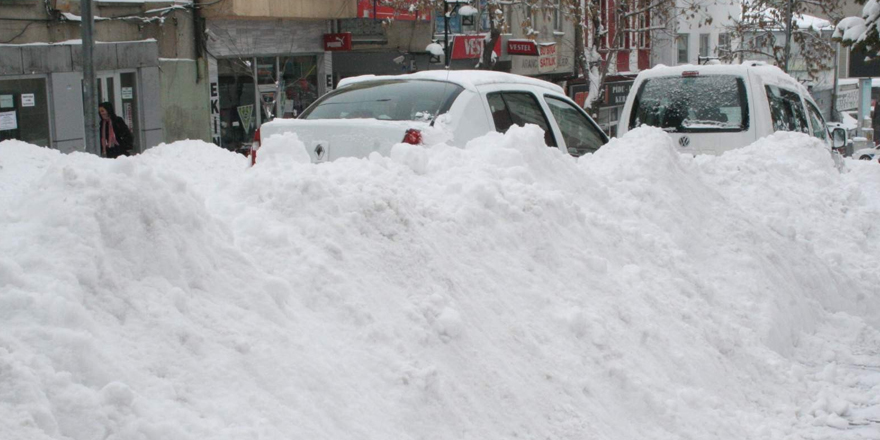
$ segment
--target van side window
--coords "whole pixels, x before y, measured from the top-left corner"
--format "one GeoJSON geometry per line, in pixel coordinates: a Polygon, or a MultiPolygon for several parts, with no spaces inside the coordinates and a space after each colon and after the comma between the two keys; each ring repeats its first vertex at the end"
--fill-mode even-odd
{"type": "Polygon", "coordinates": [[[765,88],[770,108],[774,131],[788,131],[809,133],[809,128],[801,98],[797,92],[784,89],[771,85],[766,85],[765,88]]]}
{"type": "Polygon", "coordinates": [[[827,128],[824,120],[817,108],[809,101],[807,101],[807,108],[810,118],[812,129],[813,136],[823,140],[827,140],[827,128]]]}
{"type": "Polygon", "coordinates": [[[579,156],[597,151],[605,143],[605,139],[598,128],[588,120],[586,116],[572,104],[564,100],[551,96],[545,95],[545,99],[557,123],[569,153],[575,156],[579,156]]]}
{"type": "Polygon", "coordinates": [[[553,147],[557,146],[555,139],[547,118],[536,97],[529,92],[498,92],[486,94],[495,125],[496,131],[504,133],[514,124],[521,126],[528,124],[538,125],[544,132],[546,145],[553,147]]]}

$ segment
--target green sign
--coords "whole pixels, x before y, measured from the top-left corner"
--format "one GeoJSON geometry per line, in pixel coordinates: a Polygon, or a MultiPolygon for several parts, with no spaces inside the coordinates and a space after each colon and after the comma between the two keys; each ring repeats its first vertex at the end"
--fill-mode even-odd
{"type": "Polygon", "coordinates": [[[242,123],[243,128],[246,132],[250,131],[251,125],[253,121],[254,115],[254,105],[246,105],[237,107],[237,111],[240,119],[242,123]]]}

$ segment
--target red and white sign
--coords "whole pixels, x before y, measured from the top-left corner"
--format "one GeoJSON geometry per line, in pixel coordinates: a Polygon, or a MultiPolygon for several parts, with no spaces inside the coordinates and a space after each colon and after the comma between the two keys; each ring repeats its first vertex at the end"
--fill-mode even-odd
{"type": "Polygon", "coordinates": [[[554,71],[557,66],[557,58],[556,43],[543,43],[537,46],[539,50],[538,69],[540,73],[554,71]]]}
{"type": "Polygon", "coordinates": [[[334,33],[324,34],[324,51],[350,51],[352,48],[352,34],[348,32],[344,33],[334,33]]]}
{"type": "MultiPolygon", "coordinates": [[[[486,35],[457,35],[454,40],[452,54],[451,58],[456,60],[463,59],[477,59],[482,56],[486,35]]],[[[500,55],[501,47],[501,38],[496,40],[494,52],[500,55]]]]}
{"type": "Polygon", "coordinates": [[[507,50],[509,55],[514,55],[537,56],[539,55],[537,43],[531,40],[523,40],[513,39],[508,41],[507,50]]]}
{"type": "MultiPolygon", "coordinates": [[[[396,9],[391,6],[385,6],[381,0],[358,0],[358,18],[386,19],[390,19],[406,21],[431,20],[431,15],[429,12],[423,13],[416,11],[411,12],[409,8],[403,9],[396,9]]],[[[407,3],[414,5],[418,0],[409,0],[407,3]]]]}

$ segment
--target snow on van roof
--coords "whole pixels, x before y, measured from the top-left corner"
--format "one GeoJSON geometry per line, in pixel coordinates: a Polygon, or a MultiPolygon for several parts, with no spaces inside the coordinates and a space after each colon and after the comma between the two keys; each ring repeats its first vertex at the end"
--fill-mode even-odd
{"type": "Polygon", "coordinates": [[[638,79],[680,75],[684,72],[698,72],[702,75],[713,74],[711,75],[725,74],[743,76],[749,73],[760,78],[766,84],[794,87],[807,94],[807,89],[798,81],[777,67],[762,61],[746,61],[740,64],[688,65],[672,66],[658,65],[639,74],[638,79]]]}
{"type": "Polygon", "coordinates": [[[563,89],[556,84],[530,77],[502,72],[471,70],[432,70],[400,75],[386,75],[382,76],[366,75],[342,79],[337,87],[340,88],[364,81],[414,79],[438,81],[447,81],[469,90],[474,90],[479,86],[495,84],[519,84],[540,87],[559,93],[564,93],[563,89]]]}

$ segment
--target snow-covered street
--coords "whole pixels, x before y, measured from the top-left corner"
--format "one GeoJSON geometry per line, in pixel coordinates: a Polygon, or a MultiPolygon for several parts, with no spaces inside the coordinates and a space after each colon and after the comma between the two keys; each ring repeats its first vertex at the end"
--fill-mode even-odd
{"type": "Polygon", "coordinates": [[[265,139],[255,168],[244,157],[200,141],[181,141],[112,161],[77,152],[69,155],[15,141],[0,142],[0,440],[394,439],[797,440],[880,439],[880,164],[847,159],[845,173],[837,172],[825,146],[805,135],[782,132],[718,157],[681,155],[663,130],[641,127],[579,160],[543,145],[543,133],[536,126],[513,127],[505,134],[492,133],[461,148],[397,144],[390,155],[313,164],[294,134],[265,139]]]}

